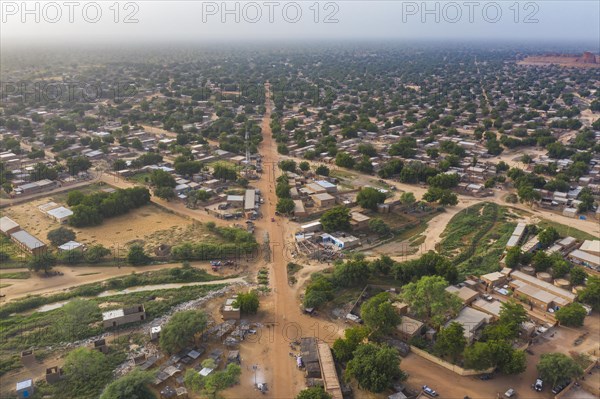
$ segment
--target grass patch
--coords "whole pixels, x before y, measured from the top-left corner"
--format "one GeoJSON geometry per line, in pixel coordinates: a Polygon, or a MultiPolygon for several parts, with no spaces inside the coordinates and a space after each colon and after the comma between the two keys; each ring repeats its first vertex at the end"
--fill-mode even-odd
{"type": "Polygon", "coordinates": [[[7,237],[3,235],[0,235],[0,252],[4,253],[10,257],[10,261],[4,261],[0,262],[3,264],[8,263],[12,260],[18,260],[22,259],[22,253],[16,244],[7,237]]]}
{"type": "Polygon", "coordinates": [[[31,273],[29,272],[8,272],[4,273],[0,273],[0,280],[5,279],[27,279],[31,277],[31,273]]]}
{"type": "Polygon", "coordinates": [[[135,183],[145,185],[149,183],[150,179],[151,173],[147,172],[142,172],[144,173],[137,173],[127,178],[127,180],[128,180],[135,183]]]}
{"type": "Polygon", "coordinates": [[[216,281],[224,279],[224,277],[211,275],[204,270],[191,267],[182,267],[146,272],[141,274],[133,273],[127,276],[112,278],[101,282],[83,285],[68,291],[48,296],[30,296],[14,301],[12,301],[0,307],[0,318],[9,316],[14,313],[19,313],[31,310],[44,305],[67,300],[78,297],[94,297],[106,290],[121,290],[127,288],[139,286],[160,284],[216,281]]]}
{"type": "Polygon", "coordinates": [[[589,240],[597,240],[598,238],[590,234],[569,226],[548,220],[543,218],[537,225],[541,228],[554,227],[558,232],[561,237],[571,236],[575,238],[580,241],[589,240]]]}
{"type": "Polygon", "coordinates": [[[459,212],[451,219],[442,235],[444,237],[440,244],[440,252],[450,257],[463,276],[471,274],[479,275],[498,270],[499,266],[499,259],[516,224],[512,221],[507,209],[496,204],[486,202],[469,207],[459,212]]]}
{"type": "Polygon", "coordinates": [[[4,288],[9,287],[13,284],[4,283],[1,283],[0,286],[0,288],[4,288]]]}
{"type": "Polygon", "coordinates": [[[353,179],[357,176],[355,174],[351,173],[348,171],[341,169],[335,169],[330,171],[330,176],[335,178],[342,179],[353,179]]]}
{"type": "Polygon", "coordinates": [[[292,285],[296,283],[297,281],[295,274],[303,268],[301,265],[291,262],[290,261],[287,265],[287,275],[289,284],[292,285]]]}

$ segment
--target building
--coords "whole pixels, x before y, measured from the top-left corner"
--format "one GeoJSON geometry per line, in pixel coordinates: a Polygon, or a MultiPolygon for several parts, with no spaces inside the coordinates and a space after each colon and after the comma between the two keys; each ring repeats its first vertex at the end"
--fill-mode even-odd
{"type": "Polygon", "coordinates": [[[24,381],[17,382],[16,386],[16,390],[17,396],[19,399],[24,398],[30,398],[33,396],[34,390],[34,385],[32,379],[24,380],[24,381]]]}
{"type": "Polygon", "coordinates": [[[452,322],[456,322],[462,325],[464,330],[463,334],[469,343],[473,342],[478,332],[484,326],[491,321],[491,316],[485,313],[470,307],[465,307],[459,312],[458,316],[454,319],[449,321],[446,325],[446,327],[452,323],[452,322]]]}
{"type": "Polygon", "coordinates": [[[423,322],[411,318],[407,316],[402,316],[400,323],[396,326],[396,330],[395,332],[398,337],[403,340],[408,341],[413,337],[423,335],[425,330],[425,326],[423,322]]]}
{"type": "Polygon", "coordinates": [[[113,310],[102,313],[103,323],[104,328],[118,327],[118,326],[126,324],[145,320],[146,318],[145,310],[143,305],[136,305],[126,308],[113,310]]]}
{"type": "Polygon", "coordinates": [[[315,232],[322,230],[322,226],[320,221],[313,221],[315,222],[308,223],[300,226],[300,231],[304,233],[315,232]]]}
{"type": "Polygon", "coordinates": [[[333,193],[337,192],[337,186],[325,180],[319,180],[315,182],[315,183],[324,188],[327,193],[333,193]]]}
{"type": "Polygon", "coordinates": [[[75,241],[69,241],[59,246],[58,247],[59,251],[69,251],[79,249],[79,250],[83,250],[84,249],[84,245],[75,241]]]}
{"type": "Polygon", "coordinates": [[[545,311],[549,309],[554,309],[565,306],[575,301],[576,295],[571,292],[558,287],[550,283],[541,280],[519,271],[515,271],[511,273],[512,281],[508,284],[513,290],[516,296],[521,296],[526,298],[533,305],[545,311]]]}
{"type": "Polygon", "coordinates": [[[239,307],[234,305],[236,300],[237,300],[237,296],[226,300],[221,312],[222,314],[223,320],[227,321],[228,320],[240,320],[241,315],[239,307]]]}
{"type": "Polygon", "coordinates": [[[480,277],[486,287],[486,291],[490,291],[494,288],[505,284],[508,279],[506,275],[502,273],[498,272],[493,272],[483,275],[480,277]]]}
{"type": "Polygon", "coordinates": [[[505,248],[509,249],[516,246],[519,246],[523,238],[526,228],[526,223],[522,222],[519,222],[516,227],[508,241],[505,248]]]}
{"type": "Polygon", "coordinates": [[[33,255],[39,255],[45,252],[47,248],[46,244],[24,230],[20,230],[11,234],[11,238],[13,242],[15,242],[20,249],[33,255]]]}
{"type": "Polygon", "coordinates": [[[600,272],[600,256],[589,252],[584,251],[580,249],[577,249],[568,254],[567,259],[576,264],[585,266],[600,272]]]}
{"type": "Polygon", "coordinates": [[[328,234],[326,233],[321,236],[323,244],[329,244],[340,250],[353,248],[359,246],[360,242],[358,238],[351,235],[344,233],[336,232],[338,233],[328,234]]]}
{"type": "Polygon", "coordinates": [[[244,199],[244,209],[246,212],[250,211],[254,211],[256,206],[256,190],[251,189],[247,189],[245,192],[244,199]]]}
{"type": "Polygon", "coordinates": [[[351,212],[351,218],[350,223],[353,229],[363,229],[368,227],[368,223],[371,218],[359,212],[351,212]]]}
{"type": "Polygon", "coordinates": [[[15,188],[14,190],[17,195],[26,195],[33,194],[50,190],[56,187],[57,183],[53,181],[47,179],[43,179],[35,182],[29,183],[24,184],[15,188]]]}
{"type": "Polygon", "coordinates": [[[320,194],[315,194],[311,196],[311,197],[315,203],[318,207],[323,208],[329,207],[335,205],[335,197],[327,193],[318,193],[320,194]]]}
{"type": "Polygon", "coordinates": [[[600,256],[600,240],[585,240],[581,246],[580,246],[579,250],[595,255],[600,256]]]}
{"type": "Polygon", "coordinates": [[[329,393],[332,399],[343,399],[341,387],[337,373],[332,353],[327,343],[323,342],[318,342],[317,345],[319,360],[324,387],[325,392],[329,393]]]}
{"type": "Polygon", "coordinates": [[[65,207],[61,206],[60,207],[53,209],[50,210],[46,212],[47,215],[55,220],[60,223],[65,223],[68,221],[69,217],[73,215],[73,212],[69,209],[65,207]]]}
{"type": "Polygon", "coordinates": [[[501,307],[502,302],[495,300],[491,301],[487,301],[483,299],[477,299],[471,303],[470,306],[475,309],[481,311],[490,315],[494,319],[498,319],[500,315],[501,307]]]}
{"type": "Polygon", "coordinates": [[[308,214],[306,210],[302,201],[300,200],[293,200],[294,204],[294,216],[302,218],[308,216],[308,214]]]}
{"type": "Polygon", "coordinates": [[[455,294],[462,300],[465,305],[468,305],[474,301],[478,298],[479,294],[478,292],[467,287],[463,287],[449,286],[445,290],[450,293],[455,294]]]}
{"type": "Polygon", "coordinates": [[[235,207],[240,208],[244,206],[244,196],[240,195],[228,195],[226,201],[230,204],[235,207]]]}
{"type": "Polygon", "coordinates": [[[14,233],[20,230],[21,229],[19,224],[13,220],[8,217],[4,216],[0,218],[0,232],[4,235],[8,237],[9,237],[14,233]]]}

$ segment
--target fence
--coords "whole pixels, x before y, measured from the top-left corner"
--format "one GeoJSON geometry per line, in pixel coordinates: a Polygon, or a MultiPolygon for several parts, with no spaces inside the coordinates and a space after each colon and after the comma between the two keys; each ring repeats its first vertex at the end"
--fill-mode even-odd
{"type": "Polygon", "coordinates": [[[441,359],[423,350],[411,345],[411,351],[417,355],[423,358],[447,369],[461,376],[470,376],[482,374],[489,373],[493,372],[494,368],[493,367],[486,370],[479,370],[465,369],[459,366],[452,364],[441,359]]]}

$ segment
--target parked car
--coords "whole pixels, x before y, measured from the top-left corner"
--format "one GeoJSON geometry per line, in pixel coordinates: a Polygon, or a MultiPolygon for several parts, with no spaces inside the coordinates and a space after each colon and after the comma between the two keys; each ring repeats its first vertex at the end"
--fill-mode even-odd
{"type": "Polygon", "coordinates": [[[534,390],[538,392],[541,392],[543,388],[543,380],[538,378],[533,386],[534,390]]]}
{"type": "Polygon", "coordinates": [[[557,385],[552,389],[552,393],[555,394],[557,394],[564,390],[566,387],[566,386],[570,384],[570,381],[568,381],[557,385]]]}
{"type": "Polygon", "coordinates": [[[428,395],[429,396],[433,397],[437,397],[438,395],[438,393],[434,390],[426,385],[425,384],[422,388],[424,393],[428,395]]]}
{"type": "Polygon", "coordinates": [[[479,379],[485,381],[489,380],[493,378],[493,375],[491,374],[484,374],[479,376],[479,379]]]}
{"type": "Polygon", "coordinates": [[[516,391],[512,388],[509,388],[504,394],[505,397],[510,398],[515,396],[516,395],[516,391]]]}

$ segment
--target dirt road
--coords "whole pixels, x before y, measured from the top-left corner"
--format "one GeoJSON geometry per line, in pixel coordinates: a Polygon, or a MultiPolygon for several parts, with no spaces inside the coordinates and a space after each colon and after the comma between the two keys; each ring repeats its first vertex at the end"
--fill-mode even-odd
{"type": "MultiPolygon", "coordinates": [[[[8,287],[2,288],[0,292],[7,296],[0,300],[0,304],[10,300],[16,299],[30,295],[38,295],[42,294],[47,295],[56,293],[82,285],[103,281],[110,278],[124,276],[134,273],[141,273],[149,271],[161,270],[176,267],[180,267],[182,263],[169,263],[165,264],[146,266],[124,266],[120,267],[112,266],[84,266],[80,267],[66,266],[57,266],[52,270],[63,272],[62,276],[45,277],[41,274],[32,273],[30,278],[21,280],[17,279],[3,279],[1,283],[12,284],[8,287]]],[[[26,269],[2,269],[3,273],[26,271],[26,269]]],[[[210,266],[207,263],[202,265],[192,263],[193,266],[210,270],[210,266]]]]}

